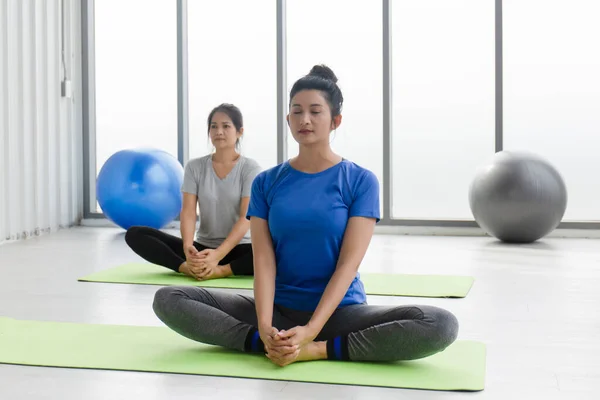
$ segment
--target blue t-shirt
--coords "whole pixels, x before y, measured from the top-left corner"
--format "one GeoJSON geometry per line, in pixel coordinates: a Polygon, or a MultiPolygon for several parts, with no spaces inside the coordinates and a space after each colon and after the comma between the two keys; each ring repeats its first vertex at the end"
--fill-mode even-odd
{"type": "MultiPolygon", "coordinates": [[[[355,216],[373,218],[379,221],[379,184],[375,175],[370,171],[346,160],[319,173],[309,174],[294,169],[287,161],[273,168],[259,173],[253,182],[247,218],[258,217],[267,220],[273,243],[276,262],[275,304],[296,310],[309,311],[315,310],[330,279],[335,271],[345,231],[349,218],[355,216]]],[[[339,306],[366,302],[364,287],[358,273],[339,306]]]]}

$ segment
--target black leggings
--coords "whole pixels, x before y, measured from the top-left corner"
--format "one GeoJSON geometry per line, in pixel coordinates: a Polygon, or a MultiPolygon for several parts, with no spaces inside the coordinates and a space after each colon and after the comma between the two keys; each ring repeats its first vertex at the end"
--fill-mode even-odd
{"type": "MultiPolygon", "coordinates": [[[[125,236],[125,241],[132,250],[140,256],[149,262],[166,267],[176,272],[179,272],[179,268],[182,263],[186,261],[182,239],[153,228],[139,226],[135,226],[128,229],[125,236]]],[[[251,244],[237,244],[218,264],[223,265],[230,264],[233,275],[253,275],[253,256],[251,244]]],[[[194,246],[200,251],[210,248],[194,241],[194,246]]]]}
{"type": "MultiPolygon", "coordinates": [[[[326,341],[328,358],[339,360],[370,361],[388,361],[411,360],[427,357],[444,350],[457,339],[459,327],[458,321],[454,315],[443,309],[425,305],[378,306],[357,304],[337,308],[315,340],[326,341]]],[[[257,330],[258,326],[254,297],[205,288],[172,286],[161,288],[156,292],[153,307],[156,314],[166,325],[179,334],[195,341],[247,352],[265,352],[257,330]]],[[[274,305],[272,326],[280,330],[306,325],[312,317],[311,312],[293,310],[274,305]]]]}

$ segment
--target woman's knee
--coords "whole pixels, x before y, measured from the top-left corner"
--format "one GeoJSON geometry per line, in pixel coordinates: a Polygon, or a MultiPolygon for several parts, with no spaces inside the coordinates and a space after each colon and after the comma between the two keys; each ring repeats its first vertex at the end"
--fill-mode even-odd
{"type": "Polygon", "coordinates": [[[168,287],[163,287],[157,290],[154,297],[153,304],[153,309],[155,313],[161,320],[173,312],[173,310],[175,307],[175,303],[178,301],[182,294],[181,290],[176,287],[170,287],[166,286],[168,287]]]}
{"type": "Polygon", "coordinates": [[[178,309],[181,301],[190,300],[203,303],[207,303],[210,296],[208,291],[204,288],[189,286],[167,286],[159,289],[155,294],[153,304],[153,310],[158,317],[162,319],[171,315],[178,313],[178,309]]]}
{"type": "Polygon", "coordinates": [[[125,242],[131,247],[132,247],[138,238],[143,234],[146,227],[140,226],[133,226],[129,228],[128,228],[125,234],[125,242]]]}
{"type": "Polygon", "coordinates": [[[427,313],[434,329],[434,334],[436,341],[440,347],[440,351],[451,345],[458,337],[459,323],[455,315],[449,311],[444,309],[432,307],[427,313]]]}

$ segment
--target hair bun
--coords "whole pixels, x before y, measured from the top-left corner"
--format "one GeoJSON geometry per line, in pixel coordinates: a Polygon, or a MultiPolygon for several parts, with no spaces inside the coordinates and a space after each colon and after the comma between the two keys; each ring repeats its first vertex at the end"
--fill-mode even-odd
{"type": "Polygon", "coordinates": [[[338,79],[334,73],[330,68],[323,64],[319,64],[321,65],[317,65],[313,66],[309,74],[309,76],[315,76],[337,83],[338,79]]]}

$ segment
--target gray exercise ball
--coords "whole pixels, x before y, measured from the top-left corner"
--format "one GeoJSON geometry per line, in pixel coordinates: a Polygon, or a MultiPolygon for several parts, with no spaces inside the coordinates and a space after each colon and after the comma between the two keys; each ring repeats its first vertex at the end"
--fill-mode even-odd
{"type": "Polygon", "coordinates": [[[565,213],[567,204],[567,190],[563,179],[559,173],[549,162],[531,153],[508,151],[502,151],[495,154],[489,163],[480,167],[477,171],[469,189],[470,208],[477,223],[484,231],[502,241],[512,243],[531,243],[547,235],[559,225],[565,213]]]}

